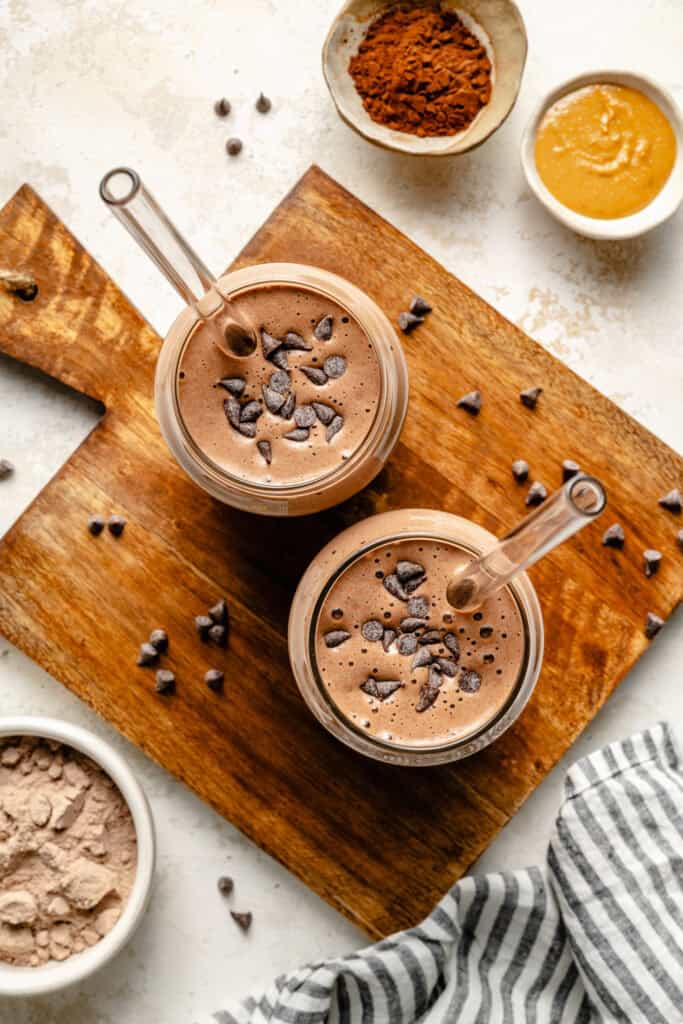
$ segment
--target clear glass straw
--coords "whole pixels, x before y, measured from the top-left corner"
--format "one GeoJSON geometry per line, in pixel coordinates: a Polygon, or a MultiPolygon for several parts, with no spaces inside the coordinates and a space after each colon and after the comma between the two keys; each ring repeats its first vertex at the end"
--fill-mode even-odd
{"type": "Polygon", "coordinates": [[[601,513],[607,504],[606,490],[596,478],[578,473],[498,542],[494,548],[480,558],[475,559],[452,578],[447,589],[447,597],[450,604],[459,611],[468,612],[476,610],[488,598],[515,577],[576,532],[601,513]]]}

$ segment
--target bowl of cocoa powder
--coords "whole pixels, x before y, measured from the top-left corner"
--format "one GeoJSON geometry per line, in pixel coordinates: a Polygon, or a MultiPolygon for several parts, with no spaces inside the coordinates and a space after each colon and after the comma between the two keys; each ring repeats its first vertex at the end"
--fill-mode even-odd
{"type": "Polygon", "coordinates": [[[415,155],[447,156],[462,153],[481,144],[504,122],[516,101],[526,60],[527,38],[522,16],[513,0],[347,0],[333,23],[323,47],[323,72],[340,117],[368,141],[388,149],[415,155]]]}
{"type": "Polygon", "coordinates": [[[127,764],[108,744],[90,732],[52,718],[0,718],[0,997],[37,995],[52,992],[85,979],[113,958],[133,934],[147,907],[156,855],[152,816],[143,792],[127,764]]]}

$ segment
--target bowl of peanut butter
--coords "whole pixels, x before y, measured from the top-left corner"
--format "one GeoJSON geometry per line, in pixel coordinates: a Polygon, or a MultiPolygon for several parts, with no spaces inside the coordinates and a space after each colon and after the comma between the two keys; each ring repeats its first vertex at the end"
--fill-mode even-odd
{"type": "Polygon", "coordinates": [[[683,117],[673,98],[660,86],[644,76],[625,71],[599,71],[576,76],[553,90],[538,106],[528,124],[522,142],[522,163],[531,190],[552,215],[579,234],[598,239],[615,240],[635,237],[659,225],[675,213],[683,199],[683,117]]]}

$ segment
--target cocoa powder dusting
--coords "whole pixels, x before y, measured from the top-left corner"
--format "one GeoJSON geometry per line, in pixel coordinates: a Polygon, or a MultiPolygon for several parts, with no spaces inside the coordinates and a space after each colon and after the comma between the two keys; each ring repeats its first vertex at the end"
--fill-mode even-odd
{"type": "Polygon", "coordinates": [[[372,119],[392,129],[420,136],[441,136],[454,134],[467,128],[490,99],[492,67],[484,46],[453,11],[442,9],[438,4],[394,6],[371,24],[355,56],[350,60],[349,70],[366,110],[372,119]]]}

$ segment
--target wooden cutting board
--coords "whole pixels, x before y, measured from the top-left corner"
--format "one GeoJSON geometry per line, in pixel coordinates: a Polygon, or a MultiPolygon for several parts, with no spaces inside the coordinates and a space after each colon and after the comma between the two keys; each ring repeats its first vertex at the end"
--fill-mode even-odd
{"type": "Polygon", "coordinates": [[[648,645],[642,627],[648,609],[667,617],[683,595],[682,561],[674,539],[681,519],[657,507],[657,498],[683,481],[683,460],[506,320],[386,222],[313,167],[247,245],[237,264],[278,259],[314,263],[340,273],[368,292],[394,321],[416,291],[435,306],[426,324],[404,341],[411,375],[410,409],[400,444],[377,481],[340,509],[298,521],[265,520],[225,508],[193,486],[170,458],[155,422],[151,384],[160,340],[113,283],[30,188],[24,185],[0,214],[0,263],[32,271],[41,289],[33,304],[0,294],[0,349],[102,401],[107,410],[95,429],[0,544],[0,631],[372,937],[417,922],[477,857],[569,746],[648,645]],[[290,674],[285,637],[288,608],[297,580],[318,549],[342,527],[371,513],[404,506],[446,508],[501,534],[524,514],[524,489],[513,482],[509,464],[522,456],[550,490],[560,483],[560,462],[570,456],[605,482],[611,505],[605,516],[531,570],[546,615],[547,651],[538,689],[520,720],[492,747],[459,765],[417,771],[384,766],[358,756],[327,735],[306,710],[290,674]],[[163,700],[152,692],[153,675],[135,666],[138,644],[154,626],[166,626],[172,641],[167,663],[178,675],[177,695],[163,700]],[[231,603],[232,629],[229,651],[214,655],[197,640],[192,619],[225,594],[231,603]],[[88,516],[115,512],[129,521],[122,539],[89,536],[88,516]],[[483,391],[483,409],[476,420],[455,407],[455,397],[476,387],[483,391]],[[626,549],[619,553],[601,547],[601,532],[617,519],[626,530],[626,549]],[[210,694],[201,680],[210,664],[226,669],[225,697],[210,694]],[[660,573],[648,581],[642,572],[642,550],[657,547],[664,555],[660,573]],[[538,384],[545,389],[535,413],[519,404],[519,389],[538,384]]]}

